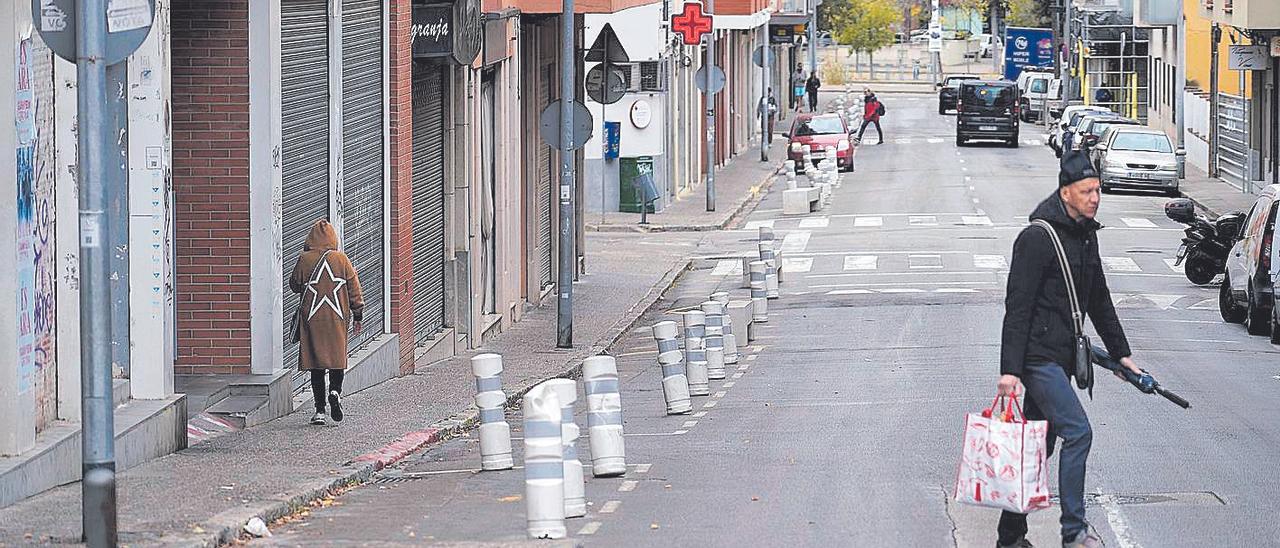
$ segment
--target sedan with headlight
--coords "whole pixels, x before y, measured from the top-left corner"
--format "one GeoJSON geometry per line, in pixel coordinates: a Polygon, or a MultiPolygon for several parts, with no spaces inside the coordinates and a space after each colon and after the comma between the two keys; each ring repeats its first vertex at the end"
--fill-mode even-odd
{"type": "Polygon", "coordinates": [[[1179,194],[1177,169],[1178,155],[1186,153],[1181,150],[1175,150],[1166,134],[1160,130],[1142,126],[1126,125],[1118,125],[1107,128],[1094,148],[1100,173],[1101,186],[1104,191],[1114,188],[1126,188],[1159,190],[1173,197],[1179,194]]]}
{"type": "Polygon", "coordinates": [[[800,114],[796,118],[789,132],[782,135],[789,139],[787,147],[788,159],[796,161],[797,171],[804,171],[804,149],[807,144],[811,152],[811,160],[815,165],[827,156],[827,147],[835,148],[835,159],[840,170],[852,170],[853,160],[853,149],[850,129],[843,117],[837,114],[800,114]]]}

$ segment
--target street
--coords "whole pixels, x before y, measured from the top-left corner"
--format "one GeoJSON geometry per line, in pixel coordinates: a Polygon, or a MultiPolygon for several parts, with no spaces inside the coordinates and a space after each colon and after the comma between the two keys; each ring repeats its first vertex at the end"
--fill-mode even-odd
{"type": "MultiPolygon", "coordinates": [[[[629,468],[624,478],[587,479],[588,516],[567,521],[571,541],[600,546],[992,546],[998,511],[955,504],[952,500],[964,413],[983,409],[995,394],[1005,279],[1012,242],[1037,203],[1056,189],[1057,163],[1037,126],[1024,125],[1018,150],[994,144],[955,148],[953,116],[939,116],[933,94],[888,94],[884,146],[867,135],[829,208],[807,216],[782,216],[780,183],[734,229],[707,233],[696,254],[753,253],[759,226],[772,226],[781,242],[785,279],[753,344],[725,381],[712,381],[711,396],[695,397],[692,415],[665,416],[656,349],[648,327],[722,289],[741,297],[740,277],[712,261],[697,262],[609,353],[618,356],[629,468]]],[[[1138,363],[1194,405],[1187,411],[1108,376],[1100,376],[1092,401],[1079,391],[1095,430],[1087,480],[1088,519],[1110,547],[1266,546],[1280,542],[1273,493],[1279,491],[1280,397],[1275,347],[1218,317],[1217,286],[1195,287],[1172,264],[1182,227],[1163,217],[1164,197],[1135,193],[1104,195],[1098,219],[1105,227],[1099,235],[1109,285],[1138,363]]],[[[274,536],[251,543],[288,546],[519,542],[526,538],[522,470],[480,473],[475,432],[440,443],[376,474],[375,479],[272,526],[274,536]]],[[[1059,545],[1056,507],[1032,515],[1030,540],[1040,547],[1059,545]]],[[[520,465],[520,409],[508,409],[520,465]]],[[[585,427],[578,444],[583,463],[590,464],[585,427]]],[[[585,425],[585,404],[578,398],[578,424],[585,425]]],[[[1051,461],[1051,490],[1057,493],[1055,461],[1051,461]]]]}

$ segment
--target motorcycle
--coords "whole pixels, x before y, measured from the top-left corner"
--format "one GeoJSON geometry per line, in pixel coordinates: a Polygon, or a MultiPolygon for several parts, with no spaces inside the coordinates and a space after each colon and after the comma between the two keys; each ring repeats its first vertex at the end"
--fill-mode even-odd
{"type": "Polygon", "coordinates": [[[1165,215],[1172,220],[1187,225],[1184,238],[1176,256],[1175,266],[1182,265],[1185,260],[1184,272],[1189,281],[1198,285],[1208,284],[1220,273],[1224,271],[1227,258],[1232,247],[1239,238],[1239,232],[1245,218],[1245,214],[1238,212],[1223,215],[1214,220],[1209,220],[1206,216],[1196,213],[1194,203],[1188,199],[1174,199],[1165,204],[1165,215]]]}

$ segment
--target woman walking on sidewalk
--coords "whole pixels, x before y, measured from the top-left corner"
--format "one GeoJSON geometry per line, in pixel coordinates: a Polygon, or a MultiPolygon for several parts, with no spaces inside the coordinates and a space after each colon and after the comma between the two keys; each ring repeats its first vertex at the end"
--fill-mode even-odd
{"type": "Polygon", "coordinates": [[[816,73],[811,73],[806,83],[805,88],[808,100],[809,112],[813,113],[817,112],[818,104],[818,95],[821,85],[816,73]]]}
{"type": "Polygon", "coordinates": [[[326,424],[326,402],[329,415],[336,423],[344,420],[341,402],[342,384],[348,357],[347,331],[349,323],[355,335],[361,332],[363,303],[359,280],[350,259],[339,249],[336,231],[330,223],[323,219],[315,221],[290,278],[290,290],[301,295],[294,319],[293,341],[300,343],[299,370],[309,370],[316,412],[310,423],[320,425],[326,424]],[[326,373],[329,387],[326,394],[326,373]]]}

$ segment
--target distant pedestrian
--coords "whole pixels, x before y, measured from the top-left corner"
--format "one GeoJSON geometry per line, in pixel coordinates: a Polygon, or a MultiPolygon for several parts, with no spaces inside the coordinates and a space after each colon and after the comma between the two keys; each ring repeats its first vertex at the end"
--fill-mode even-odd
{"type": "Polygon", "coordinates": [[[791,76],[791,101],[790,105],[793,112],[797,113],[801,112],[805,90],[805,86],[806,80],[802,66],[798,64],[791,76]]]}
{"type": "Polygon", "coordinates": [[[310,423],[326,425],[326,402],[329,415],[336,423],[343,420],[341,398],[344,373],[348,365],[348,325],[356,335],[362,331],[363,300],[357,273],[349,258],[339,249],[336,231],[330,223],[322,219],[314,222],[289,280],[290,291],[301,295],[297,311],[295,339],[300,343],[299,369],[309,371],[316,412],[310,423]],[[326,393],[326,373],[329,385],[326,393]]]}
{"type": "MultiPolygon", "coordinates": [[[[1084,153],[1067,151],[1062,158],[1058,190],[1041,202],[1029,218],[1035,224],[1023,229],[1014,243],[1005,299],[998,391],[1001,396],[1017,396],[1019,383],[1023,386],[1025,419],[1048,421],[1047,453],[1051,457],[1057,437],[1063,439],[1059,465],[1059,491],[1062,515],[1060,522],[1064,548],[1094,548],[1102,545],[1085,520],[1084,494],[1086,463],[1091,446],[1092,428],[1069,377],[1075,377],[1077,386],[1092,389],[1091,365],[1083,361],[1084,371],[1077,371],[1077,350],[1084,342],[1082,334],[1085,315],[1091,320],[1111,356],[1120,357],[1120,364],[1136,373],[1141,371],[1131,358],[1130,348],[1114,307],[1100,259],[1097,232],[1101,225],[1094,220],[1101,199],[1099,177],[1084,153]],[[1060,242],[1068,264],[1062,266],[1050,226],[1060,242]]],[[[998,547],[1028,548],[1026,515],[1004,511],[998,524],[998,547]]]]}
{"type": "Polygon", "coordinates": [[[805,85],[805,91],[807,96],[809,108],[809,112],[813,113],[817,112],[818,102],[818,95],[821,83],[816,74],[811,72],[805,85]]]}
{"type": "Polygon", "coordinates": [[[766,116],[767,121],[765,133],[765,142],[771,144],[774,131],[776,117],[778,110],[778,103],[772,92],[772,88],[768,88],[766,95],[762,97],[758,104],[757,113],[758,116],[766,116]]]}
{"type": "Polygon", "coordinates": [[[884,144],[884,138],[880,122],[880,118],[884,113],[884,108],[874,93],[868,87],[864,91],[864,112],[863,121],[859,130],[858,137],[860,143],[866,128],[873,123],[880,141],[876,144],[884,144]]]}

